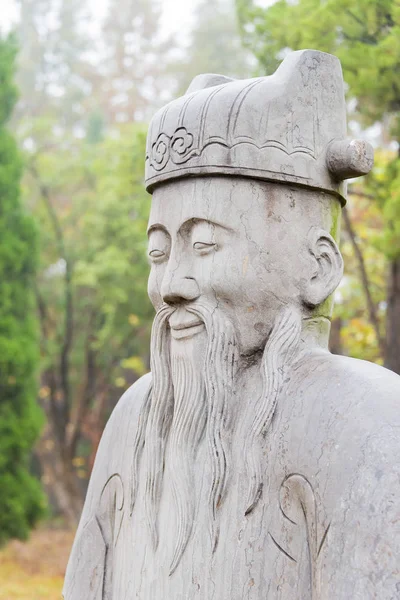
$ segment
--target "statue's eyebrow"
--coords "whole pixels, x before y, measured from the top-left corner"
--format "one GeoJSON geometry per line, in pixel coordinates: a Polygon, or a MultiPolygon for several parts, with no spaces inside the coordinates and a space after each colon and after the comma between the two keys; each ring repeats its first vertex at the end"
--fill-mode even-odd
{"type": "Polygon", "coordinates": [[[155,231],[159,231],[159,230],[163,231],[166,235],[170,236],[169,232],[168,231],[165,226],[159,223],[155,223],[148,227],[147,234],[149,236],[151,232],[155,231]]]}
{"type": "Polygon", "coordinates": [[[219,222],[207,219],[201,218],[193,217],[188,219],[181,224],[179,228],[178,233],[185,229],[189,230],[197,224],[206,223],[223,229],[229,232],[234,232],[233,229],[219,222]]]}

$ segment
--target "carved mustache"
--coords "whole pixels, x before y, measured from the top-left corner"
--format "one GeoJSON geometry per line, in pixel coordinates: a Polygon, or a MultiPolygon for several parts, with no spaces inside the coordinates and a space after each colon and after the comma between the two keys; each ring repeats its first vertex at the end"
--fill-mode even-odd
{"type": "Polygon", "coordinates": [[[194,329],[200,325],[204,325],[209,335],[212,331],[212,320],[217,309],[216,305],[212,305],[204,302],[194,301],[192,303],[175,307],[165,303],[159,309],[156,314],[156,320],[159,322],[164,321],[168,328],[176,332],[182,332],[186,330],[194,329]]]}
{"type": "Polygon", "coordinates": [[[180,328],[178,322],[178,317],[184,323],[194,321],[192,317],[189,319],[188,312],[194,315],[205,324],[219,309],[217,307],[217,303],[213,304],[206,302],[197,300],[187,304],[174,307],[167,303],[163,303],[156,313],[155,319],[158,321],[166,319],[169,326],[180,328]]]}

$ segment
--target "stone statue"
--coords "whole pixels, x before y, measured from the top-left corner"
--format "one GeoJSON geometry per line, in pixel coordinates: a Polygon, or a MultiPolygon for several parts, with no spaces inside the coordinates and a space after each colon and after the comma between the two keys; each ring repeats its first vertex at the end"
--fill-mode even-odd
{"type": "Polygon", "coordinates": [[[132,386],[120,400],[103,434],[66,576],[64,600],[355,600],[400,598],[400,378],[382,367],[328,352],[332,296],[342,277],[342,259],[337,245],[346,179],[369,172],[373,153],[368,143],[346,140],[345,107],[341,67],[336,57],[307,49],[287,56],[274,75],[239,82],[219,75],[196,76],[187,93],[157,113],[150,126],[146,162],[146,185],[153,198],[149,226],[149,295],[156,310],[151,343],[151,372],[132,386]]]}

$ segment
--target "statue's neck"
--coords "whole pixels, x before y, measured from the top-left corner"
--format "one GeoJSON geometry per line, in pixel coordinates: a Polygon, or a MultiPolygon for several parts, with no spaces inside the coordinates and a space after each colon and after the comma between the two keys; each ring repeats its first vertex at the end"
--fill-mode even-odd
{"type": "MultiPolygon", "coordinates": [[[[262,368],[263,354],[258,353],[247,360],[242,362],[241,367],[237,381],[236,398],[239,401],[236,403],[237,419],[238,423],[243,423],[239,427],[239,431],[246,431],[240,427],[248,426],[248,419],[254,418],[254,413],[257,409],[258,400],[263,392],[262,376],[261,372],[262,368]],[[245,398],[246,402],[240,401],[245,398]]],[[[314,317],[302,319],[301,333],[297,349],[293,357],[293,362],[296,363],[301,360],[307,360],[307,355],[318,353],[327,353],[330,328],[330,322],[327,318],[321,317],[314,317]]],[[[270,372],[267,377],[271,377],[270,372]]],[[[279,368],[278,364],[275,368],[279,368]]]]}
{"type": "Polygon", "coordinates": [[[299,353],[303,354],[318,349],[328,351],[328,346],[331,322],[325,317],[318,316],[320,317],[314,317],[304,318],[302,321],[302,327],[299,345],[299,353]]]}
{"type": "MultiPolygon", "coordinates": [[[[325,317],[315,317],[303,318],[300,338],[297,350],[294,357],[295,362],[307,354],[320,351],[324,352],[328,352],[328,347],[331,322],[325,317]]],[[[250,360],[248,358],[242,362],[241,376],[244,376],[245,379],[254,380],[259,374],[263,353],[258,353],[257,355],[253,355],[250,360]]]]}

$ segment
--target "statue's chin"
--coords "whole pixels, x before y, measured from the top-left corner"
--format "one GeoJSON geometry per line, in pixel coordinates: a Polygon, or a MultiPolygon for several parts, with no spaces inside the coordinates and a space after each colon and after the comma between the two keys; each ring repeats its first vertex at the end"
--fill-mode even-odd
{"type": "Polygon", "coordinates": [[[171,327],[171,337],[176,340],[186,340],[192,338],[203,331],[204,331],[205,327],[203,322],[198,321],[198,322],[192,324],[186,327],[176,328],[171,327]]]}
{"type": "Polygon", "coordinates": [[[203,322],[189,327],[177,330],[170,329],[171,357],[182,356],[194,361],[197,366],[202,365],[202,358],[205,358],[207,343],[207,334],[205,326],[203,322]]]}

